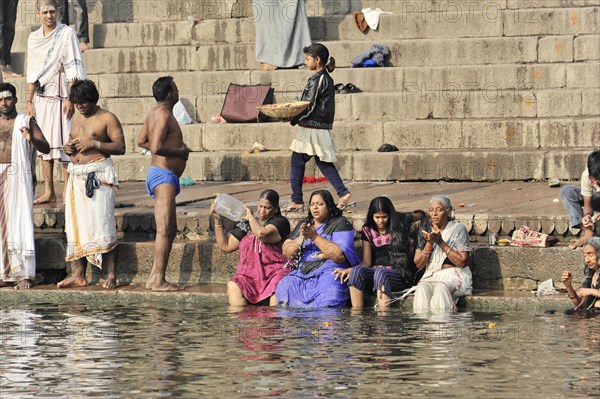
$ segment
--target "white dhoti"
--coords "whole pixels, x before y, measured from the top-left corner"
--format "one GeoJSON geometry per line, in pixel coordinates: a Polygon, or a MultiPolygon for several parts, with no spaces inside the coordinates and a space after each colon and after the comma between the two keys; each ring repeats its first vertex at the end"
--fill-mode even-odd
{"type": "Polygon", "coordinates": [[[65,102],[67,89],[64,87],[61,92],[55,96],[40,96],[36,94],[34,100],[36,119],[40,128],[49,144],[51,149],[49,154],[40,154],[42,160],[56,160],[62,162],[69,162],[69,156],[64,153],[63,147],[69,140],[71,128],[71,121],[67,118],[67,114],[63,112],[63,106],[65,102]]]}
{"type": "Polygon", "coordinates": [[[70,129],[70,122],[62,109],[68,93],[68,83],[77,79],[81,80],[87,77],[84,67],[78,39],[74,29],[59,23],[53,31],[45,35],[42,27],[31,33],[28,40],[27,83],[37,86],[34,101],[36,117],[39,126],[50,146],[51,150],[49,154],[40,154],[43,160],[58,160],[62,162],[69,162],[69,158],[62,150],[63,145],[69,141],[70,129]]]}
{"type": "Polygon", "coordinates": [[[18,114],[15,120],[12,136],[11,164],[0,164],[0,280],[14,282],[27,278],[31,279],[35,277],[36,269],[33,212],[33,197],[34,193],[32,156],[35,150],[31,144],[23,137],[20,128],[29,126],[31,118],[24,114],[18,114]]]}
{"type": "Polygon", "coordinates": [[[100,268],[102,267],[102,254],[109,252],[117,246],[117,234],[114,216],[115,200],[115,190],[118,186],[118,179],[112,160],[108,158],[99,162],[95,162],[82,165],[68,164],[69,177],[66,190],[65,219],[65,229],[67,237],[67,248],[66,261],[71,261],[86,257],[88,262],[100,268]],[[94,171],[95,175],[91,183],[93,187],[91,199],[85,193],[90,187],[85,188],[88,175],[94,171]]]}

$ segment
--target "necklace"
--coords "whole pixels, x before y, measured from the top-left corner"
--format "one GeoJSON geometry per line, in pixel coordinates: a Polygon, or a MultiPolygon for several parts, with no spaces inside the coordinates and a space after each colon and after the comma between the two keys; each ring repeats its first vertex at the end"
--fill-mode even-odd
{"type": "MultiPolygon", "coordinates": [[[[4,126],[0,126],[0,132],[1,134],[5,134],[9,133],[10,129],[10,127],[7,122],[4,126]]],[[[10,120],[3,117],[0,117],[0,121],[7,121],[10,120]]]]}

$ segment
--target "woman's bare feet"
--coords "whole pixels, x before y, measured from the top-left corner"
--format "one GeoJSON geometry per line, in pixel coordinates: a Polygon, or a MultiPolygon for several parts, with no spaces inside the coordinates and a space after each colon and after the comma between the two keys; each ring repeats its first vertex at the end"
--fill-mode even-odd
{"type": "Polygon", "coordinates": [[[293,202],[289,202],[288,205],[281,209],[282,212],[300,212],[304,211],[304,204],[298,204],[293,202]]]}
{"type": "Polygon", "coordinates": [[[266,63],[261,63],[261,65],[260,69],[263,71],[273,71],[277,69],[277,68],[275,65],[266,63]]]}
{"type": "Polygon", "coordinates": [[[106,280],[103,285],[103,288],[108,289],[114,289],[117,287],[116,280],[115,276],[108,276],[106,280]]]}
{"type": "Polygon", "coordinates": [[[163,279],[156,278],[151,275],[146,284],[146,289],[148,290],[165,292],[163,291],[175,291],[184,290],[186,287],[175,284],[170,283],[163,279]]]}
{"type": "Polygon", "coordinates": [[[87,279],[77,276],[70,276],[58,283],[57,286],[59,288],[85,287],[88,285],[87,279]]]}
{"type": "Polygon", "coordinates": [[[30,289],[33,285],[32,281],[29,279],[24,279],[20,281],[14,286],[15,291],[16,290],[26,290],[30,289]]]}
{"type": "Polygon", "coordinates": [[[56,203],[57,199],[56,195],[54,193],[48,194],[44,193],[44,194],[34,199],[33,204],[35,205],[51,203],[56,203]]]}

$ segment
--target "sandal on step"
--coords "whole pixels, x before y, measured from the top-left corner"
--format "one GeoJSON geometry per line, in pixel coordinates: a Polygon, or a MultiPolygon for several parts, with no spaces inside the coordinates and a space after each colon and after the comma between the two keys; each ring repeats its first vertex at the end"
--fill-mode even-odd
{"type": "Polygon", "coordinates": [[[339,203],[337,204],[337,208],[341,210],[345,210],[346,208],[350,208],[358,206],[356,202],[350,202],[348,203],[339,203]]]}
{"type": "Polygon", "coordinates": [[[344,86],[344,87],[340,92],[345,94],[360,93],[362,92],[362,90],[351,83],[349,83],[344,86]]]}
{"type": "Polygon", "coordinates": [[[283,212],[303,212],[304,210],[304,205],[296,206],[290,206],[290,204],[289,204],[280,210],[283,212]]]}

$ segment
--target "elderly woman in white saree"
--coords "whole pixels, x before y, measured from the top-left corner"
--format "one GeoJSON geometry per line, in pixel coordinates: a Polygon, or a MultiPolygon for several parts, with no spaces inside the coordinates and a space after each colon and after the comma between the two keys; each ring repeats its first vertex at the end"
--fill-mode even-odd
{"type": "Polygon", "coordinates": [[[422,227],[418,245],[415,255],[415,263],[418,269],[426,268],[424,274],[416,288],[413,309],[415,313],[429,311],[443,312],[454,310],[459,297],[471,294],[472,290],[472,274],[468,265],[470,250],[468,233],[465,226],[452,220],[451,214],[452,210],[451,202],[446,196],[436,195],[430,199],[429,215],[432,222],[422,227]]]}

